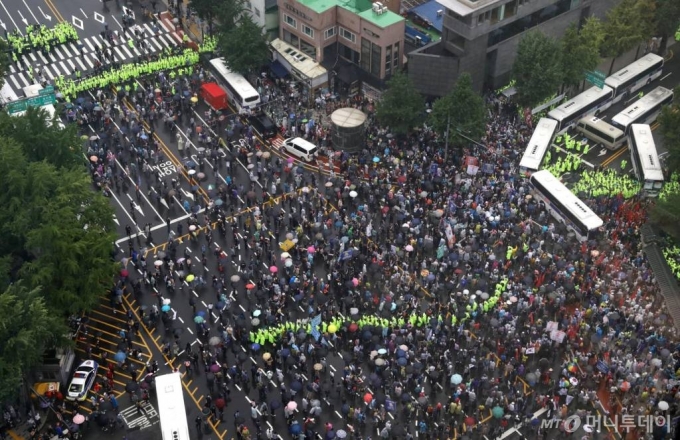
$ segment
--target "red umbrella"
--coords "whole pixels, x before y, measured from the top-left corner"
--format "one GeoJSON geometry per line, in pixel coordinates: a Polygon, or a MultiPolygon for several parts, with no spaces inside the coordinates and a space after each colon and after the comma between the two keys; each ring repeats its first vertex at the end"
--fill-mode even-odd
{"type": "Polygon", "coordinates": [[[129,274],[128,270],[124,269],[120,272],[121,277],[127,277],[129,274]]]}
{"type": "Polygon", "coordinates": [[[363,398],[363,399],[366,404],[370,404],[372,402],[373,398],[372,394],[370,393],[366,393],[363,398]]]}
{"type": "Polygon", "coordinates": [[[221,409],[220,410],[225,408],[226,404],[225,400],[223,398],[219,398],[215,400],[215,405],[217,409],[221,409]]]}
{"type": "Polygon", "coordinates": [[[466,419],[465,417],[464,423],[468,426],[474,426],[476,423],[475,419],[472,417],[467,417],[466,419]]]}
{"type": "Polygon", "coordinates": [[[248,283],[246,286],[247,289],[250,290],[255,288],[255,285],[252,283],[248,283]]]}
{"type": "Polygon", "coordinates": [[[355,323],[351,323],[348,328],[349,332],[356,332],[358,329],[358,325],[355,323]]]}

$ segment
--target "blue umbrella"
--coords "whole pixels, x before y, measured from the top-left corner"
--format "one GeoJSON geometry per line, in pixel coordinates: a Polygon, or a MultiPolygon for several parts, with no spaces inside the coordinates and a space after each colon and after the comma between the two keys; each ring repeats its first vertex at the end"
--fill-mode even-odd
{"type": "Polygon", "coordinates": [[[225,302],[221,301],[219,301],[218,303],[217,301],[216,307],[221,310],[222,309],[226,306],[225,302]]]}
{"type": "Polygon", "coordinates": [[[171,309],[170,305],[163,305],[161,309],[162,312],[169,312],[171,309]]]}
{"type": "Polygon", "coordinates": [[[206,312],[202,310],[196,313],[197,316],[201,316],[201,317],[205,318],[206,314],[206,312]]]}
{"type": "Polygon", "coordinates": [[[302,430],[302,428],[300,424],[297,421],[292,424],[291,425],[289,429],[290,434],[296,436],[300,434],[302,430]]]}
{"type": "Polygon", "coordinates": [[[290,384],[290,389],[296,392],[298,392],[302,390],[302,385],[299,381],[295,381],[290,384]]]}
{"type": "Polygon", "coordinates": [[[457,385],[461,383],[462,381],[462,376],[458,374],[455,374],[451,376],[451,382],[453,385],[457,385]]]}
{"type": "Polygon", "coordinates": [[[287,348],[285,348],[281,350],[281,356],[284,357],[284,358],[289,356],[290,354],[290,350],[287,348]]]}
{"type": "Polygon", "coordinates": [[[374,157],[372,158],[374,159],[372,159],[374,163],[376,163],[380,162],[380,158],[376,156],[374,157]]]}
{"type": "Polygon", "coordinates": [[[251,350],[256,352],[260,349],[260,345],[256,343],[253,343],[251,346],[251,350]]]}
{"type": "Polygon", "coordinates": [[[407,365],[407,359],[404,357],[399,357],[397,360],[397,364],[402,367],[407,365]]]}
{"type": "Polygon", "coordinates": [[[396,355],[398,358],[402,358],[406,356],[406,354],[404,350],[398,349],[397,348],[396,355]]]}
{"type": "Polygon", "coordinates": [[[114,360],[117,362],[121,363],[125,361],[126,357],[126,354],[122,351],[118,351],[114,356],[114,360]]]}

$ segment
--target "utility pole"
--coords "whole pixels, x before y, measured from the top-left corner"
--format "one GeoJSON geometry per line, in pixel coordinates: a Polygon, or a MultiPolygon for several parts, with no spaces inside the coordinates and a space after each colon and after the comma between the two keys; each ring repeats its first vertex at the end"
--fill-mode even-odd
{"type": "Polygon", "coordinates": [[[445,140],[445,149],[444,162],[446,162],[448,158],[448,147],[450,128],[450,113],[447,117],[447,126],[445,140]]]}

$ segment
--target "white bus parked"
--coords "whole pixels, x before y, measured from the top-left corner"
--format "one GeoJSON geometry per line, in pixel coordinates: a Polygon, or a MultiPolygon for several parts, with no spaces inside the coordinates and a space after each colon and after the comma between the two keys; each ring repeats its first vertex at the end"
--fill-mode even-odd
{"type": "Polygon", "coordinates": [[[523,174],[530,174],[539,170],[556,134],[558,124],[555,120],[547,118],[541,118],[536,126],[534,131],[520,162],[520,172],[523,174]]]}
{"type": "Polygon", "coordinates": [[[644,194],[649,197],[657,197],[664,185],[664,178],[661,164],[658,156],[657,151],[650,126],[645,124],[632,124],[629,136],[629,147],[633,169],[638,179],[642,183],[644,194]]]}
{"type": "Polygon", "coordinates": [[[231,71],[226,64],[224,58],[216,58],[209,61],[212,67],[219,77],[226,89],[229,102],[239,111],[253,108],[259,105],[261,101],[260,95],[254,87],[250,84],[246,78],[239,74],[231,71]]]}

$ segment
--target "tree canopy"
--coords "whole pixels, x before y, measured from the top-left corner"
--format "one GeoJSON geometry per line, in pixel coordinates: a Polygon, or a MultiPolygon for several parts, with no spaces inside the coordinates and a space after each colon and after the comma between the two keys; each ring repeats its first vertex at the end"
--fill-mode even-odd
{"type": "Polygon", "coordinates": [[[113,219],[113,209],[101,194],[93,191],[91,181],[82,161],[77,162],[73,149],[81,142],[72,129],[61,130],[44,119],[41,127],[35,115],[44,113],[30,109],[25,116],[16,117],[0,112],[0,186],[3,190],[0,194],[0,222],[3,226],[3,238],[0,242],[0,290],[12,283],[22,282],[26,287],[32,289],[41,287],[47,306],[58,316],[87,310],[97,303],[98,297],[113,279],[116,269],[111,257],[112,244],[116,237],[113,219]],[[41,139],[51,139],[51,149],[33,144],[41,139]],[[19,128],[12,132],[13,123],[19,128]],[[25,127],[32,127],[34,131],[30,131],[25,127]]]}
{"type": "Polygon", "coordinates": [[[409,77],[401,72],[396,72],[387,82],[387,90],[383,93],[382,98],[377,104],[376,109],[376,116],[379,122],[385,126],[389,126],[396,134],[406,134],[419,125],[423,119],[425,104],[424,99],[416,89],[409,77]]]}
{"type": "Polygon", "coordinates": [[[560,53],[560,43],[556,40],[547,36],[539,31],[532,31],[523,36],[519,44],[516,60],[513,65],[512,74],[518,94],[518,103],[524,107],[533,107],[555,93],[562,82],[563,76],[560,53]]]}
{"type": "Polygon", "coordinates": [[[9,53],[10,48],[6,40],[0,37],[0,88],[4,85],[7,72],[9,71],[10,63],[11,63],[9,53]]]}
{"type": "Polygon", "coordinates": [[[452,90],[446,95],[435,101],[431,115],[433,127],[441,136],[446,136],[447,127],[450,123],[449,143],[458,146],[468,144],[463,138],[455,135],[456,130],[473,139],[480,139],[486,131],[487,114],[484,99],[472,88],[472,78],[468,73],[464,73],[458,79],[452,90]]]}
{"type": "MultiPolygon", "coordinates": [[[[668,180],[671,174],[680,172],[680,107],[677,103],[663,108],[658,120],[660,126],[659,130],[662,136],[664,145],[669,153],[666,159],[666,164],[667,170],[666,180],[668,180]]],[[[650,214],[651,219],[664,230],[677,238],[680,238],[680,193],[676,192],[672,192],[658,199],[650,214]]],[[[680,94],[680,86],[673,91],[680,94]]]]}
{"type": "Polygon", "coordinates": [[[656,5],[654,22],[656,35],[661,37],[660,53],[663,54],[664,50],[665,50],[668,37],[674,35],[680,25],[680,1],[674,0],[656,0],[656,5]]]}
{"type": "Polygon", "coordinates": [[[45,349],[58,346],[63,347],[69,343],[64,336],[69,332],[64,319],[49,308],[40,289],[29,290],[21,284],[14,284],[0,294],[0,354],[0,401],[7,401],[12,399],[17,393],[23,379],[24,372],[40,363],[45,349]]]}
{"type": "Polygon", "coordinates": [[[612,58],[612,60],[608,74],[612,73],[615,60],[632,48],[651,37],[654,31],[656,0],[623,0],[608,12],[603,28],[604,35],[601,50],[603,56],[612,58]]]}
{"type": "Polygon", "coordinates": [[[266,36],[263,32],[263,28],[256,24],[248,14],[241,14],[238,18],[235,26],[220,25],[217,42],[218,50],[225,59],[226,63],[231,70],[244,75],[256,71],[266,64],[269,59],[270,55],[266,36]]]}
{"type": "Polygon", "coordinates": [[[595,70],[600,61],[600,49],[604,36],[603,26],[601,21],[596,17],[590,17],[586,21],[582,28],[578,28],[577,24],[570,25],[565,34],[560,41],[561,51],[562,55],[560,61],[563,74],[562,81],[565,86],[578,87],[585,77],[585,72],[595,70]]]}

